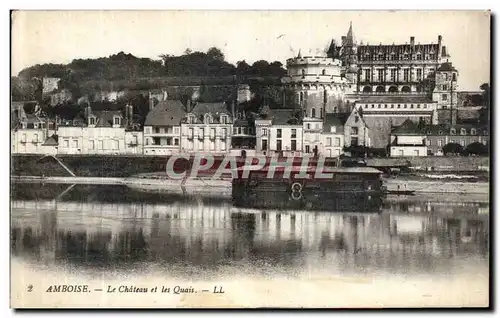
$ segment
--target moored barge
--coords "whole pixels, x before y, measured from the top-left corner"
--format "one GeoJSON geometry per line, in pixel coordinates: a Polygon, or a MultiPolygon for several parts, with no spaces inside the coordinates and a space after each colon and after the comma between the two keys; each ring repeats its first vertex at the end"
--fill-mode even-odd
{"type": "Polygon", "coordinates": [[[247,172],[248,176],[243,173],[249,167],[239,167],[237,176],[232,179],[232,196],[234,205],[257,208],[271,207],[276,208],[290,208],[324,210],[343,212],[378,212],[381,207],[383,195],[387,194],[381,177],[383,172],[369,167],[329,167],[323,172],[329,176],[327,177],[318,173],[316,165],[310,165],[306,167],[298,166],[287,168],[274,168],[274,175],[269,174],[270,167],[268,165],[261,169],[247,172]],[[303,178],[306,173],[309,178],[303,178]]]}

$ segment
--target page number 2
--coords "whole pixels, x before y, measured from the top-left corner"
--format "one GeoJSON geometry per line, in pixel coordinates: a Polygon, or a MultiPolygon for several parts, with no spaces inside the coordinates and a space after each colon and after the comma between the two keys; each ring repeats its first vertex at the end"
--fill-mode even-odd
{"type": "Polygon", "coordinates": [[[27,290],[28,292],[32,292],[33,288],[33,284],[32,286],[31,284],[27,286],[27,290]]]}

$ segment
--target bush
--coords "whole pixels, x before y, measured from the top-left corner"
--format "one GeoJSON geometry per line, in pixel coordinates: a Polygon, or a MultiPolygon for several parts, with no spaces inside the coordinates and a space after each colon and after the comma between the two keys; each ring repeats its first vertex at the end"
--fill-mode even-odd
{"type": "Polygon", "coordinates": [[[488,155],[489,151],[488,147],[487,146],[483,144],[478,142],[475,142],[470,144],[465,148],[464,153],[466,155],[471,155],[469,154],[478,155],[488,155]]]}
{"type": "Polygon", "coordinates": [[[444,155],[453,154],[458,154],[462,153],[463,149],[463,148],[460,144],[456,143],[449,143],[442,147],[444,155]]]}

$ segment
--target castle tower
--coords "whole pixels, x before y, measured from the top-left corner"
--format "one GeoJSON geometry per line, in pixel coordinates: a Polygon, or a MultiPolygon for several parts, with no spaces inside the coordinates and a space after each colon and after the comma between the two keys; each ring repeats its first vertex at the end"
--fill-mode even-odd
{"type": "Polygon", "coordinates": [[[347,35],[342,37],[341,49],[340,58],[342,60],[344,68],[344,75],[350,83],[357,83],[357,78],[358,70],[357,63],[358,65],[357,56],[357,44],[355,39],[351,21],[347,35]]]}
{"type": "Polygon", "coordinates": [[[445,123],[455,125],[457,117],[457,91],[458,87],[457,83],[458,75],[458,71],[453,66],[451,62],[442,63],[437,69],[435,76],[435,86],[432,95],[433,101],[437,102],[438,116],[439,123],[445,123]]]}

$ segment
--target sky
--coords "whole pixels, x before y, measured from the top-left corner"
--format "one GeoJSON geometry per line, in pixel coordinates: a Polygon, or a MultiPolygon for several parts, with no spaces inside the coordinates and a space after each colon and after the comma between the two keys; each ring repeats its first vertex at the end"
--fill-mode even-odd
{"type": "Polygon", "coordinates": [[[245,60],[250,64],[257,60],[280,61],[284,64],[288,58],[295,56],[300,49],[302,54],[316,54],[323,51],[333,38],[339,42],[341,36],[345,35],[351,21],[356,40],[365,44],[402,44],[410,41],[410,36],[415,36],[415,43],[437,43],[438,35],[442,35],[444,44],[451,55],[451,62],[459,70],[458,89],[477,91],[482,83],[490,83],[490,13],[485,11],[17,11],[12,16],[12,50],[11,69],[14,76],[23,68],[37,64],[50,63],[68,63],[77,58],[94,58],[108,56],[123,51],[137,56],[157,59],[160,54],[180,55],[188,48],[194,51],[204,51],[213,46],[220,48],[230,63],[245,60]]]}

